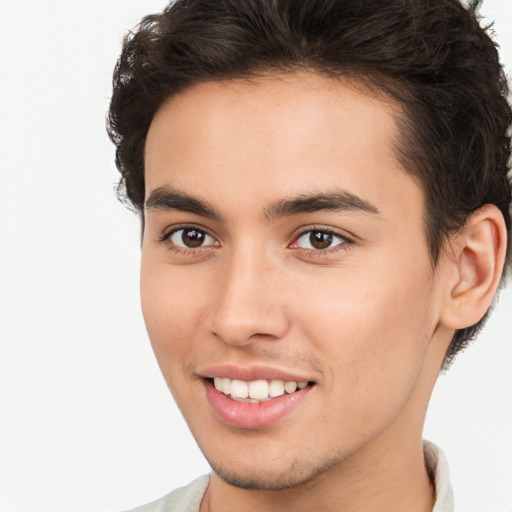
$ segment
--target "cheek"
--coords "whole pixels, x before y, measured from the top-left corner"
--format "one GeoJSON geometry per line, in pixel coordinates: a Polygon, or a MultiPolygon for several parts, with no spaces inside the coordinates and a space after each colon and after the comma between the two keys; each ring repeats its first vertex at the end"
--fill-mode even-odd
{"type": "Polygon", "coordinates": [[[141,301],[144,318],[151,343],[156,357],[164,376],[170,386],[169,377],[183,373],[172,371],[178,367],[186,368],[188,359],[195,335],[202,322],[206,293],[200,293],[204,285],[193,273],[180,270],[172,272],[169,265],[161,264],[154,264],[143,255],[141,270],[141,301]]]}
{"type": "Polygon", "coordinates": [[[394,268],[389,265],[377,272],[364,274],[349,271],[342,278],[325,280],[322,286],[309,287],[309,292],[296,301],[302,305],[297,314],[305,338],[315,343],[315,348],[325,359],[324,363],[333,377],[330,383],[335,393],[349,394],[353,398],[348,401],[354,408],[372,401],[374,411],[389,405],[391,400],[401,401],[410,392],[415,383],[426,353],[429,339],[435,325],[430,299],[431,275],[427,272],[420,273],[397,264],[394,268]]]}

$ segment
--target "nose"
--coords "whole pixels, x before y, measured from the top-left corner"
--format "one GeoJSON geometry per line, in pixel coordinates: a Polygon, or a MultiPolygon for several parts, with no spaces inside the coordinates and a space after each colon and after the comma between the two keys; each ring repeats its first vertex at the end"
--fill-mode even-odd
{"type": "Polygon", "coordinates": [[[284,300],[282,273],[266,258],[260,254],[249,254],[240,252],[222,262],[221,269],[217,277],[217,292],[212,300],[209,318],[209,328],[214,335],[230,345],[242,346],[260,340],[277,340],[281,338],[289,331],[289,320],[284,300]]]}

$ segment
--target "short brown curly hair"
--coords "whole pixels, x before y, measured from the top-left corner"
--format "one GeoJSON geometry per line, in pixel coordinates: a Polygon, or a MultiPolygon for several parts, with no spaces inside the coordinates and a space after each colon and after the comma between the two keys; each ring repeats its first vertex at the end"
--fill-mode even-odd
{"type": "MultiPolygon", "coordinates": [[[[426,197],[425,229],[433,264],[437,261],[447,235],[462,227],[470,215],[485,204],[494,204],[501,210],[510,235],[511,183],[509,173],[511,109],[507,101],[508,87],[495,44],[479,23],[475,5],[466,9],[456,0],[176,0],[161,13],[148,16],[125,38],[122,52],[114,72],[113,91],[108,120],[108,132],[116,147],[116,164],[121,174],[120,195],[142,215],[145,195],[144,172],[144,151],[146,136],[155,113],[166,99],[195,84],[208,81],[248,77],[275,72],[284,73],[304,69],[333,77],[348,76],[365,86],[389,95],[402,107],[404,114],[398,121],[402,139],[398,154],[405,169],[420,181],[426,197]]],[[[483,323],[484,318],[476,324],[456,332],[446,357],[446,365],[475,336],[483,323]]]]}

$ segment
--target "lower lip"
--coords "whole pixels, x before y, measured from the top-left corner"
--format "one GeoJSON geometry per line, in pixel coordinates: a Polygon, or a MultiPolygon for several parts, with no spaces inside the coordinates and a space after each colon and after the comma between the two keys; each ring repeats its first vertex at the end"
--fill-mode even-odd
{"type": "Polygon", "coordinates": [[[213,383],[209,380],[205,380],[206,396],[213,410],[220,419],[225,423],[231,426],[247,429],[256,429],[272,425],[285,417],[297,408],[311,390],[313,386],[308,386],[304,389],[277,397],[267,401],[254,403],[236,401],[229,398],[225,395],[214,388],[213,383]]]}

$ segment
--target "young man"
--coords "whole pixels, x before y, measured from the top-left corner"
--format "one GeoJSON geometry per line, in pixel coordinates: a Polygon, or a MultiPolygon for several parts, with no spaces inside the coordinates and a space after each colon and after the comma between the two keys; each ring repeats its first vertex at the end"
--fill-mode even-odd
{"type": "Polygon", "coordinates": [[[445,460],[438,447],[422,441],[422,428],[430,396],[438,374],[476,334],[499,286],[507,256],[511,195],[508,177],[510,109],[506,100],[507,88],[494,45],[477,22],[474,9],[465,10],[457,0],[222,0],[176,1],[161,14],[147,17],[126,40],[115,74],[109,125],[126,196],[140,214],[143,225],[141,284],[143,312],[155,354],[170,389],[213,472],[140,511],[249,511],[282,510],[447,512],[454,509],[445,460]]]}

